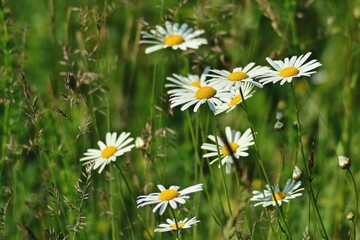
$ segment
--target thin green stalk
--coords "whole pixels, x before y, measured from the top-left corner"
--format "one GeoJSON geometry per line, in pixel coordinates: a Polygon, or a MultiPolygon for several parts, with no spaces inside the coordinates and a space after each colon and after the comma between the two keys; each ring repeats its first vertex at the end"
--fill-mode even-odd
{"type": "MultiPolygon", "coordinates": [[[[5,72],[3,74],[2,79],[3,83],[3,87],[6,87],[6,80],[8,76],[7,76],[10,71],[10,57],[11,57],[7,47],[9,39],[8,32],[7,23],[5,17],[5,15],[2,8],[0,10],[0,26],[2,26],[0,39],[1,43],[0,50],[2,52],[4,64],[4,68],[5,72]]],[[[8,139],[8,133],[9,113],[9,109],[10,103],[5,103],[4,106],[3,119],[1,119],[1,120],[3,127],[2,135],[1,139],[0,158],[0,172],[2,169],[3,163],[3,159],[6,155],[6,146],[8,139]]]]}
{"type": "Polygon", "coordinates": [[[281,160],[282,164],[282,165],[280,169],[281,171],[279,172],[283,172],[285,168],[285,144],[284,135],[282,131],[280,134],[281,147],[280,148],[281,157],[282,161],[281,160]]]}
{"type": "Polygon", "coordinates": [[[128,224],[129,224],[129,226],[132,238],[133,239],[135,240],[136,239],[134,233],[132,225],[130,218],[130,213],[128,212],[128,208],[127,208],[125,199],[123,190],[121,184],[122,183],[119,183],[120,187],[119,186],[120,190],[120,193],[122,201],[122,202],[125,212],[128,224]]]}
{"type": "MultiPolygon", "coordinates": [[[[115,240],[116,238],[116,232],[115,217],[114,217],[115,215],[113,207],[115,201],[114,200],[114,194],[115,192],[114,187],[113,180],[110,180],[110,192],[112,193],[110,199],[110,210],[112,214],[111,215],[111,219],[112,239],[115,240]]],[[[110,170],[111,172],[111,169],[110,170]]]]}
{"type": "Polygon", "coordinates": [[[216,146],[217,148],[218,159],[220,166],[221,170],[222,178],[223,187],[225,192],[226,197],[229,210],[230,214],[231,215],[232,215],[232,211],[230,201],[228,192],[227,187],[224,171],[221,161],[221,156],[219,146],[218,139],[216,131],[216,127],[215,126],[213,117],[210,117],[211,121],[212,129],[214,134],[216,146]]]}
{"type": "Polygon", "coordinates": [[[180,237],[179,232],[179,230],[180,232],[179,227],[176,215],[174,210],[171,206],[170,208],[173,215],[176,227],[176,238],[177,240],[181,239],[178,237],[180,237]]]}
{"type": "Polygon", "coordinates": [[[3,160],[6,155],[6,148],[8,133],[8,128],[9,110],[9,103],[5,103],[4,106],[4,116],[2,120],[3,129],[2,134],[1,144],[0,155],[0,171],[2,171],[2,167],[4,162],[4,160],[3,160]]]}
{"type": "MultiPolygon", "coordinates": [[[[256,133],[255,128],[251,119],[246,105],[246,100],[243,100],[242,103],[243,108],[246,114],[248,122],[250,126],[255,144],[255,148],[258,156],[258,161],[265,179],[270,188],[273,198],[276,199],[275,193],[272,184],[271,184],[265,169],[262,159],[260,151],[258,147],[259,145],[256,133]]],[[[286,234],[288,238],[288,239],[292,239],[288,225],[284,215],[283,214],[277,201],[273,201],[275,202],[277,211],[279,214],[285,227],[286,234]]],[[[245,99],[242,90],[240,86],[240,92],[242,99],[245,99]]]]}
{"type": "Polygon", "coordinates": [[[355,201],[356,199],[355,206],[355,215],[352,221],[353,221],[354,226],[354,230],[353,235],[354,235],[354,239],[356,239],[356,226],[358,215],[358,206],[359,198],[358,194],[359,195],[355,179],[350,169],[351,168],[347,168],[348,171],[350,175],[352,180],[355,193],[356,198],[355,201]]]}
{"type": "MultiPolygon", "coordinates": [[[[155,54],[155,60],[154,58],[155,63],[154,67],[152,83],[151,98],[150,120],[150,124],[152,127],[153,114],[155,98],[155,94],[156,76],[158,60],[158,54],[155,54]]],[[[164,1],[161,1],[160,14],[160,22],[163,14],[164,1]]]]}
{"type": "MultiPolygon", "coordinates": [[[[197,135],[193,136],[192,135],[194,149],[196,149],[197,154],[198,156],[197,148],[195,148],[196,145],[195,139],[199,139],[198,132],[199,134],[199,115],[198,113],[195,117],[195,128],[196,126],[195,133],[197,135]]],[[[198,182],[199,180],[199,173],[198,168],[201,168],[201,165],[199,165],[200,161],[195,161],[194,165],[194,173],[195,181],[198,182]]],[[[190,120],[190,115],[188,111],[187,112],[187,120],[190,120]]],[[[191,134],[195,134],[194,133],[191,129],[191,134]]],[[[191,126],[191,120],[189,123],[189,126],[191,126]]]]}
{"type": "MultiPolygon", "coordinates": [[[[193,148],[195,152],[195,157],[200,170],[200,175],[204,184],[204,191],[207,199],[210,204],[212,212],[213,217],[214,217],[216,222],[220,224],[220,220],[217,216],[216,212],[212,203],[211,198],[207,190],[206,183],[202,167],[201,160],[199,156],[198,148],[193,127],[191,120],[189,111],[187,109],[186,114],[186,115],[189,127],[190,127],[190,134],[192,139],[193,147],[193,148]]],[[[212,175],[213,177],[212,170],[210,164],[208,164],[211,177],[212,175]]],[[[221,206],[220,204],[223,215],[226,216],[222,205],[221,206]]],[[[219,191],[217,191],[219,199],[221,200],[219,191]]]]}
{"type": "Polygon", "coordinates": [[[138,217],[143,224],[144,228],[145,226],[146,231],[150,238],[151,239],[153,239],[153,237],[149,230],[149,228],[147,224],[143,221],[143,217],[142,216],[138,210],[137,205],[133,197],[134,196],[131,189],[129,184],[124,174],[119,166],[117,162],[114,163],[116,167],[119,171],[125,183],[127,189],[131,197],[130,196],[131,201],[135,207],[135,208],[138,213],[138,217]]]}
{"type": "Polygon", "coordinates": [[[353,234],[351,234],[351,238],[349,239],[354,240],[356,240],[356,225],[354,219],[352,221],[351,219],[353,231],[353,234]]]}
{"type": "Polygon", "coordinates": [[[155,93],[156,77],[157,68],[158,58],[158,54],[156,54],[155,57],[155,64],[153,73],[152,86],[151,95],[150,118],[150,125],[152,126],[153,117],[155,97],[155,93]]]}
{"type": "Polygon", "coordinates": [[[291,33],[291,37],[292,41],[291,43],[293,48],[297,53],[300,49],[299,44],[299,40],[298,38],[296,25],[295,20],[296,2],[297,1],[291,0],[286,0],[285,5],[285,6],[287,10],[290,27],[291,33]]]}
{"type": "MultiPolygon", "coordinates": [[[[272,223],[271,222],[271,217],[269,213],[267,208],[263,209],[265,210],[268,221],[270,225],[271,230],[273,234],[276,232],[272,223]]],[[[270,234],[269,235],[270,237],[270,234]]]]}
{"type": "Polygon", "coordinates": [[[310,198],[311,201],[316,213],[318,219],[320,223],[321,230],[322,230],[321,234],[325,239],[329,239],[327,235],[326,230],[321,217],[316,201],[316,199],[315,195],[313,191],[311,182],[312,180],[310,177],[310,170],[309,170],[305,156],[304,149],[302,142],[301,125],[298,107],[297,104],[294,86],[293,82],[291,82],[291,87],[293,95],[294,102],[297,119],[297,133],[298,139],[300,146],[304,167],[306,169],[304,178],[305,180],[306,188],[309,194],[310,198]]]}

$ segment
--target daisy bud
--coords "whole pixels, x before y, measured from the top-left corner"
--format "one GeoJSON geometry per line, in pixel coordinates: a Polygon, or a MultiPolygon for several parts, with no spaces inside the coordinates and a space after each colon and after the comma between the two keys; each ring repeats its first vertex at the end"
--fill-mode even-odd
{"type": "Polygon", "coordinates": [[[140,137],[137,137],[135,141],[135,147],[138,149],[142,148],[145,144],[144,140],[140,137]]]}
{"type": "Polygon", "coordinates": [[[298,180],[300,180],[302,178],[303,174],[303,173],[296,165],[293,170],[292,178],[297,181],[298,180]]]}
{"type": "Polygon", "coordinates": [[[277,131],[282,131],[284,128],[284,123],[283,123],[279,121],[277,121],[274,126],[274,129],[277,131]]]}
{"type": "Polygon", "coordinates": [[[342,169],[346,169],[350,167],[351,163],[351,160],[348,158],[344,156],[339,156],[338,155],[339,165],[342,169]]]}
{"type": "Polygon", "coordinates": [[[355,216],[354,212],[351,211],[347,213],[349,214],[346,215],[347,220],[352,221],[354,220],[355,216]]]}
{"type": "Polygon", "coordinates": [[[282,112],[277,112],[276,115],[276,120],[278,120],[278,121],[282,120],[284,116],[282,112]]]}

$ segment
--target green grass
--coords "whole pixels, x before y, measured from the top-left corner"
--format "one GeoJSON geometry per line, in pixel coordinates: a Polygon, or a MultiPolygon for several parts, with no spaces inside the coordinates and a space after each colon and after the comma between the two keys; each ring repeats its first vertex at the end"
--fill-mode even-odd
{"type": "MultiPolygon", "coordinates": [[[[358,34],[360,4],[358,0],[340,1],[261,0],[251,1],[226,1],[220,0],[198,1],[122,1],[108,0],[86,1],[23,0],[19,1],[1,1],[0,18],[0,200],[1,213],[0,239],[166,239],[175,239],[175,233],[153,233],[154,228],[173,215],[168,209],[163,216],[151,213],[152,207],[135,208],[136,196],[158,191],[156,185],[177,185],[183,188],[200,183],[204,183],[204,191],[192,194],[190,200],[175,212],[179,219],[195,216],[201,221],[190,229],[181,231],[182,239],[286,239],[287,235],[295,239],[302,239],[308,226],[309,239],[321,239],[321,224],[307,192],[281,207],[289,229],[288,235],[281,229],[279,223],[284,226],[277,208],[254,207],[250,200],[252,190],[264,187],[266,183],[259,159],[259,152],[270,183],[284,185],[296,164],[304,171],[314,142],[314,164],[311,183],[317,207],[329,239],[348,239],[354,225],[345,218],[349,211],[355,211],[356,194],[350,173],[339,168],[337,156],[344,155],[350,157],[352,162],[350,169],[356,184],[360,186],[359,161],[359,96],[358,92],[360,40],[358,34]],[[292,80],[302,128],[298,133],[292,124],[298,120],[291,85],[268,84],[246,102],[248,113],[240,107],[229,113],[213,116],[203,107],[196,114],[189,110],[183,112],[177,107],[170,111],[165,86],[166,77],[174,73],[185,75],[192,73],[200,74],[205,67],[230,70],[251,62],[267,66],[266,57],[277,59],[310,52],[322,65],[312,77],[292,80]],[[254,146],[250,147],[249,156],[239,160],[240,171],[232,170],[231,174],[226,174],[202,157],[204,152],[200,147],[216,129],[217,135],[228,126],[242,132],[249,127],[248,115],[257,133],[257,152],[254,146]],[[190,53],[166,49],[147,55],[143,52],[148,44],[139,44],[141,30],[163,24],[165,20],[184,22],[196,28],[206,30],[203,35],[209,43],[190,53]],[[117,159],[116,164],[109,164],[100,175],[95,171],[87,171],[79,160],[87,149],[97,147],[97,141],[104,141],[106,132],[131,132],[131,137],[141,136],[147,140],[147,149],[135,149],[117,159]],[[274,131],[275,117],[280,110],[284,115],[285,129],[281,132],[274,131]],[[299,133],[304,149],[304,160],[299,146],[299,133]]],[[[303,187],[308,188],[309,179],[304,179],[303,187]]],[[[360,230],[357,220],[357,238],[360,230]]]]}

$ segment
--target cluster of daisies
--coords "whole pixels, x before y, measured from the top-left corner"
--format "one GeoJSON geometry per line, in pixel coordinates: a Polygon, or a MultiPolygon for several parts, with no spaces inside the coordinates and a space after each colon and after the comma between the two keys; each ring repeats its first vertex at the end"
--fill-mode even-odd
{"type": "MultiPolygon", "coordinates": [[[[154,214],[159,208],[159,214],[163,216],[163,214],[169,205],[173,209],[177,209],[178,204],[185,204],[188,199],[190,198],[189,194],[203,190],[203,184],[196,184],[198,185],[191,186],[181,190],[179,186],[171,186],[167,189],[162,185],[157,186],[160,191],[159,193],[152,193],[148,195],[144,195],[138,196],[137,201],[138,207],[142,207],[147,205],[156,204],[156,205],[153,209],[154,214]]],[[[159,224],[161,225],[153,231],[157,232],[178,231],[182,229],[190,228],[194,224],[198,223],[200,221],[193,217],[190,219],[186,218],[182,220],[177,220],[175,215],[173,220],[169,218],[165,221],[168,223],[159,224]]],[[[173,216],[175,214],[173,211],[173,216]]]]}
{"type": "MultiPolygon", "coordinates": [[[[165,86],[170,97],[170,107],[181,106],[182,111],[194,106],[194,113],[198,110],[200,106],[206,103],[215,114],[232,111],[237,105],[254,95],[253,87],[262,88],[265,84],[278,82],[282,85],[287,82],[291,82],[294,77],[310,76],[315,73],[314,69],[322,65],[316,60],[307,61],[311,54],[310,52],[304,55],[278,60],[266,59],[273,69],[266,66],[258,66],[252,62],[243,67],[236,67],[231,71],[205,68],[201,75],[190,74],[183,76],[177,74],[167,77],[168,81],[165,86]]],[[[162,49],[169,48],[176,50],[198,49],[200,46],[208,43],[206,39],[198,36],[204,33],[204,30],[194,30],[186,24],[181,24],[166,22],[165,27],[157,26],[148,32],[142,31],[143,40],[139,42],[153,44],[145,49],[146,54],[162,49]]],[[[208,138],[214,143],[205,143],[200,147],[208,152],[203,155],[204,158],[213,158],[209,164],[217,162],[219,167],[224,166],[226,173],[230,174],[234,161],[238,161],[240,157],[248,156],[247,150],[254,144],[253,134],[250,128],[241,133],[226,126],[225,131],[225,138],[209,135],[208,138]]],[[[99,149],[88,149],[81,161],[101,173],[106,165],[128,152],[135,146],[130,133],[122,132],[119,136],[115,133],[106,133],[106,142],[98,141],[99,149]]],[[[138,196],[137,201],[138,207],[155,204],[154,213],[158,210],[161,216],[169,206],[174,209],[183,204],[190,198],[189,194],[204,190],[202,183],[179,190],[180,186],[171,186],[167,189],[162,185],[158,185],[159,192],[138,196]]],[[[301,181],[294,177],[302,174],[296,166],[292,178],[287,181],[282,191],[278,185],[272,186],[266,185],[264,192],[253,190],[253,197],[249,200],[258,202],[254,206],[261,205],[265,207],[283,203],[302,194],[301,181]]],[[[174,215],[173,219],[168,218],[165,223],[159,225],[154,232],[164,232],[189,228],[200,221],[194,217],[177,220],[174,215]]]]}
{"type": "MultiPolygon", "coordinates": [[[[207,103],[210,109],[216,114],[226,111],[228,112],[234,109],[240,103],[253,95],[254,91],[252,91],[254,86],[261,88],[268,83],[275,83],[279,82],[282,85],[287,82],[291,82],[293,78],[305,76],[309,76],[315,72],[314,69],[322,65],[316,60],[306,62],[312,53],[307,54],[290,58],[285,58],[284,61],[266,58],[267,61],[273,68],[265,66],[257,66],[253,62],[248,64],[244,67],[236,67],[232,71],[213,69],[206,68],[201,76],[189,74],[188,76],[182,76],[174,74],[166,79],[170,82],[164,86],[172,89],[167,91],[170,96],[170,107],[181,106],[182,112],[193,105],[195,113],[202,104],[207,103]]],[[[198,37],[205,30],[194,30],[186,24],[179,25],[178,23],[171,24],[170,22],[166,22],[165,27],[157,26],[148,32],[142,31],[143,39],[140,43],[149,43],[154,45],[146,48],[145,53],[151,53],[157,50],[168,48],[185,50],[188,49],[198,49],[200,45],[207,44],[207,39],[198,37]]]]}
{"type": "MultiPolygon", "coordinates": [[[[118,137],[116,132],[112,133],[108,132],[105,138],[105,143],[101,141],[98,141],[98,145],[100,149],[89,149],[84,154],[85,156],[79,160],[85,162],[84,165],[90,165],[93,170],[99,169],[97,173],[101,173],[104,170],[105,166],[114,161],[125,153],[130,151],[136,145],[132,143],[134,139],[130,137],[130,133],[122,132],[118,137]]],[[[179,190],[180,186],[171,186],[167,189],[162,185],[158,185],[159,193],[152,193],[148,195],[142,195],[137,198],[138,207],[142,207],[147,205],[156,204],[156,205],[153,209],[154,214],[159,209],[160,216],[163,214],[169,205],[172,209],[176,209],[178,205],[185,204],[190,197],[189,194],[203,190],[203,184],[199,184],[179,190]]],[[[155,228],[155,232],[163,232],[190,228],[190,226],[199,222],[195,217],[190,219],[186,218],[182,220],[172,219],[167,218],[166,223],[159,224],[159,228],[155,228]]]]}
{"type": "Polygon", "coordinates": [[[236,67],[231,71],[206,68],[200,76],[191,74],[184,76],[174,74],[166,79],[170,82],[164,85],[171,90],[166,91],[170,96],[170,105],[172,108],[180,106],[183,111],[194,105],[193,111],[196,112],[202,104],[206,103],[215,115],[224,112],[229,112],[236,108],[241,102],[253,96],[254,92],[254,87],[261,88],[268,83],[276,83],[280,81],[281,85],[287,82],[291,82],[294,77],[309,76],[315,72],[313,70],[321,65],[317,60],[312,60],[306,63],[305,62],[311,54],[310,52],[298,57],[294,56],[290,59],[285,57],[285,61],[266,59],[275,70],[271,69],[266,66],[257,66],[253,62],[248,64],[244,67],[236,67]]]}
{"type": "MultiPolygon", "coordinates": [[[[201,75],[190,74],[183,76],[174,73],[172,76],[167,77],[168,82],[164,85],[168,90],[170,105],[172,108],[180,106],[183,111],[193,106],[193,111],[196,113],[200,106],[206,103],[215,115],[224,112],[229,112],[236,108],[240,103],[253,96],[254,92],[254,87],[260,88],[269,83],[280,83],[280,85],[292,82],[293,78],[304,77],[308,77],[315,73],[315,69],[322,65],[316,59],[308,60],[312,52],[309,52],[303,55],[295,56],[281,60],[274,60],[266,58],[271,67],[265,66],[259,66],[252,62],[243,67],[236,67],[231,72],[226,70],[205,68],[201,75]]],[[[232,130],[228,125],[225,130],[226,138],[223,139],[209,134],[208,138],[214,143],[205,143],[200,147],[208,152],[202,156],[205,158],[214,158],[209,164],[219,162],[218,167],[225,166],[226,173],[230,174],[233,162],[238,161],[240,157],[246,157],[249,146],[254,145],[253,136],[250,128],[244,131],[242,135],[240,131],[232,130]]],[[[150,53],[160,49],[171,48],[174,50],[198,49],[200,45],[207,44],[207,40],[198,36],[205,32],[202,30],[194,30],[186,24],[179,25],[178,23],[173,24],[166,22],[165,27],[157,26],[149,32],[142,32],[144,40],[139,43],[149,43],[154,44],[146,49],[144,53],[150,53]]],[[[278,185],[271,187],[267,184],[264,192],[254,191],[251,201],[259,201],[254,206],[261,205],[265,207],[271,205],[275,205],[275,200],[280,205],[292,198],[302,195],[303,188],[299,188],[301,184],[298,178],[294,178],[287,181],[282,192],[278,185]]],[[[294,172],[295,175],[302,172],[296,166],[294,172]]]]}

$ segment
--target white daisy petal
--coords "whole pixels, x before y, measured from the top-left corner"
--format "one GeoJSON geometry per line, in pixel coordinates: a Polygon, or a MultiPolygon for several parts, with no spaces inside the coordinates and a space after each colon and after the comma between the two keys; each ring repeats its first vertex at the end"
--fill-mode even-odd
{"type": "Polygon", "coordinates": [[[204,33],[204,30],[195,30],[195,31],[186,24],[182,24],[180,27],[178,23],[171,23],[167,21],[165,24],[165,28],[160,26],[155,26],[155,29],[150,30],[149,32],[143,31],[141,32],[142,36],[140,43],[149,43],[154,45],[149,47],[145,49],[145,53],[148,54],[161,49],[167,48],[171,48],[174,50],[180,49],[183,50],[187,50],[188,48],[195,49],[204,44],[207,44],[207,40],[204,38],[198,38],[198,36],[204,33]],[[145,39],[152,39],[150,41],[145,39]]]}
{"type": "Polygon", "coordinates": [[[116,132],[112,133],[108,132],[106,135],[105,140],[106,144],[101,141],[97,141],[100,149],[88,149],[84,154],[85,157],[80,158],[80,161],[84,161],[84,165],[93,164],[93,170],[99,169],[98,173],[101,173],[105,167],[107,165],[111,162],[116,160],[117,157],[124,154],[125,152],[129,152],[134,146],[134,144],[128,145],[134,138],[128,138],[131,133],[124,133],[124,132],[119,135],[118,139],[116,139],[117,134],[116,132]]]}
{"type": "Polygon", "coordinates": [[[158,189],[160,190],[160,193],[152,193],[148,195],[144,195],[138,196],[137,201],[137,207],[142,207],[146,205],[157,204],[153,209],[153,213],[160,209],[159,214],[162,215],[165,211],[168,205],[175,210],[177,208],[177,204],[185,204],[186,200],[190,198],[188,194],[204,190],[203,189],[202,184],[196,184],[198,185],[191,186],[179,191],[180,187],[176,186],[171,186],[167,189],[162,185],[158,185],[158,189]]]}
{"type": "Polygon", "coordinates": [[[285,57],[284,61],[278,60],[274,61],[269,58],[265,58],[268,62],[276,71],[271,70],[261,76],[259,82],[263,84],[272,83],[276,83],[280,81],[280,86],[287,82],[289,83],[295,78],[305,76],[309,77],[317,71],[310,71],[322,65],[317,60],[313,59],[306,63],[305,62],[311,54],[311,52],[304,55],[296,56],[292,56],[290,59],[285,57]]]}
{"type": "Polygon", "coordinates": [[[227,146],[220,138],[218,142],[218,146],[216,145],[215,137],[212,135],[207,136],[211,141],[215,143],[215,144],[205,143],[202,144],[201,148],[209,152],[203,155],[204,158],[211,157],[216,157],[209,163],[212,164],[219,160],[218,152],[220,153],[221,165],[225,165],[226,169],[226,173],[230,174],[231,170],[231,166],[233,163],[234,159],[238,159],[240,156],[245,157],[249,155],[246,151],[248,150],[249,146],[254,145],[252,133],[250,128],[245,131],[242,136],[240,132],[232,130],[230,127],[225,127],[225,132],[226,140],[228,144],[227,146]],[[230,146],[231,150],[228,148],[228,145],[230,146]]]}
{"type": "Polygon", "coordinates": [[[154,232],[166,232],[176,230],[179,228],[180,229],[187,229],[191,227],[192,225],[197,223],[200,222],[200,221],[195,218],[197,217],[194,217],[189,220],[187,219],[189,218],[182,219],[184,220],[167,219],[165,223],[160,224],[159,227],[154,230],[154,232]]]}
{"type": "Polygon", "coordinates": [[[221,96],[226,96],[226,97],[230,96],[229,90],[222,87],[218,86],[214,84],[209,84],[205,81],[205,77],[203,77],[204,73],[197,81],[191,81],[190,79],[186,79],[186,84],[172,90],[172,94],[170,97],[170,105],[172,108],[178,106],[182,104],[181,111],[183,111],[190,107],[194,105],[193,111],[196,112],[200,106],[206,103],[213,112],[215,111],[218,105],[222,104],[222,101],[220,99],[221,96]]]}
{"type": "Polygon", "coordinates": [[[233,88],[240,88],[243,83],[250,83],[258,87],[262,88],[262,84],[254,80],[255,78],[265,74],[269,71],[269,67],[264,67],[258,66],[254,67],[255,63],[248,63],[244,68],[240,67],[235,67],[231,73],[225,70],[209,70],[215,74],[207,74],[212,79],[209,79],[209,83],[214,83],[218,85],[222,86],[228,89],[233,88]]]}
{"type": "Polygon", "coordinates": [[[271,194],[270,186],[266,184],[266,190],[262,191],[264,192],[258,191],[253,191],[253,197],[249,200],[252,201],[256,201],[259,203],[255,203],[254,206],[262,205],[264,207],[272,206],[276,206],[276,200],[279,205],[281,205],[283,201],[284,202],[289,202],[290,199],[293,199],[303,194],[299,192],[304,190],[304,188],[299,188],[301,185],[301,181],[297,181],[292,179],[288,179],[283,190],[281,192],[278,185],[274,186],[273,188],[275,196],[275,201],[272,192],[271,194]]]}

